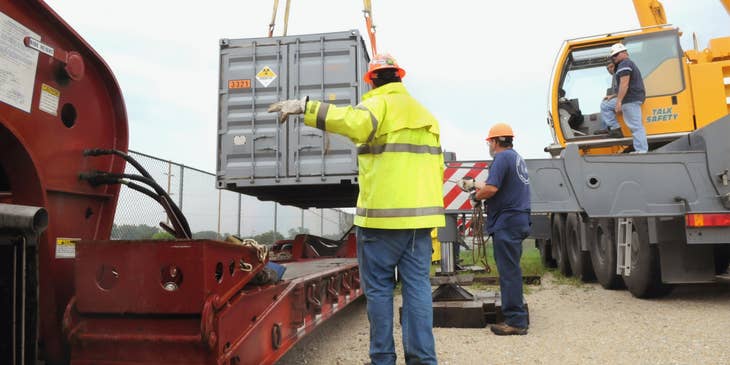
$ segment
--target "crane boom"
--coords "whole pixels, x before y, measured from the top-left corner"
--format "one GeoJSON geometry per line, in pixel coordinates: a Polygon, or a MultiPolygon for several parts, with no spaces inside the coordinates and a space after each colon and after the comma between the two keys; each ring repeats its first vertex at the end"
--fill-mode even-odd
{"type": "MultiPolygon", "coordinates": [[[[659,25],[667,23],[666,13],[661,2],[657,0],[633,0],[634,7],[641,27],[647,27],[659,25]]],[[[727,2],[730,0],[721,0],[727,2]]]]}
{"type": "MultiPolygon", "coordinates": [[[[637,16],[641,27],[647,27],[665,24],[667,24],[667,20],[663,5],[659,0],[632,0],[634,5],[637,16]]],[[[730,0],[719,0],[725,8],[729,16],[730,14],[730,0]]]]}

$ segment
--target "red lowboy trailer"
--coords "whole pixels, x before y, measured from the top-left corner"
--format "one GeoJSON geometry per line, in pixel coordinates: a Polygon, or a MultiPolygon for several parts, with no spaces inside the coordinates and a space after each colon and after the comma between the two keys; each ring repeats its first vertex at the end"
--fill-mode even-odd
{"type": "Polygon", "coordinates": [[[0,347],[0,363],[24,364],[42,360],[49,364],[171,364],[271,364],[283,355],[297,340],[361,295],[353,234],[333,244],[342,246],[326,255],[312,254],[320,251],[298,247],[297,251],[310,253],[282,263],[287,269],[280,281],[266,276],[267,252],[256,244],[191,239],[189,227],[179,209],[127,152],[128,137],[127,116],[119,85],[102,58],[41,0],[8,0],[0,2],[0,285],[0,314],[3,343],[0,347]],[[158,201],[169,215],[172,226],[161,225],[177,239],[166,241],[109,241],[121,183],[158,201]],[[140,175],[124,174],[127,162],[138,168],[140,175]]]}

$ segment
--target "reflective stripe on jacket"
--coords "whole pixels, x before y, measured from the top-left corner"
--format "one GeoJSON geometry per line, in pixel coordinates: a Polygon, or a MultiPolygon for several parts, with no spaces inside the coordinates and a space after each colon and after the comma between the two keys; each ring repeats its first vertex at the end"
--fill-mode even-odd
{"type": "Polygon", "coordinates": [[[403,229],[440,227],[445,225],[442,193],[444,164],[440,144],[438,123],[431,113],[409,95],[402,83],[395,82],[379,87],[365,94],[361,103],[357,106],[340,107],[314,100],[307,103],[304,119],[305,124],[322,130],[347,136],[358,146],[359,182],[359,193],[354,224],[366,228],[403,229]]]}

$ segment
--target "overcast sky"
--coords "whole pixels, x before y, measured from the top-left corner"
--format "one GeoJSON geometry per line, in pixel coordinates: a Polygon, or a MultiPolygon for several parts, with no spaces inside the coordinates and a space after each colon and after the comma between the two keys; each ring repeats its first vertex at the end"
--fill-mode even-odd
{"type": "MultiPolygon", "coordinates": [[[[411,93],[436,115],[441,124],[443,147],[456,152],[459,159],[486,159],[487,153],[483,140],[491,124],[502,121],[512,124],[516,133],[516,149],[528,158],[547,157],[542,148],[552,141],[546,125],[547,86],[556,53],[565,39],[629,29],[639,26],[630,0],[602,1],[576,0],[540,1],[395,1],[373,0],[374,18],[378,31],[378,49],[393,54],[408,73],[404,81],[411,93]]],[[[214,171],[216,158],[217,100],[219,49],[219,38],[248,38],[266,36],[274,1],[254,1],[248,0],[195,2],[134,0],[118,1],[48,0],[49,5],[66,20],[109,64],[121,86],[129,116],[130,148],[208,171],[214,171]]],[[[328,32],[356,29],[365,34],[361,0],[292,0],[289,35],[328,32]]],[[[682,46],[691,47],[691,32],[696,32],[703,49],[709,38],[728,35],[730,20],[718,0],[662,0],[670,22],[684,31],[682,46]]],[[[283,31],[283,4],[282,0],[275,36],[283,31]]]]}

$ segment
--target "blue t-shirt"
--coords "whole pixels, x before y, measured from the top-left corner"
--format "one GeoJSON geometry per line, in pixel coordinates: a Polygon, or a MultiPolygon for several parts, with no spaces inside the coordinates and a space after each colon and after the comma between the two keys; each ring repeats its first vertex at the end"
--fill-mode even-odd
{"type": "Polygon", "coordinates": [[[490,233],[507,227],[514,216],[520,216],[520,221],[529,222],[530,200],[528,173],[526,165],[521,156],[511,148],[496,154],[489,168],[489,174],[485,184],[499,188],[496,194],[486,201],[487,207],[487,232],[490,233]]]}
{"type": "Polygon", "coordinates": [[[629,83],[627,92],[622,101],[622,103],[640,102],[645,102],[645,89],[642,76],[639,69],[634,63],[634,62],[627,58],[620,62],[616,67],[616,71],[615,73],[617,81],[617,86],[616,90],[618,91],[618,83],[620,83],[620,77],[629,76],[629,83]]]}

